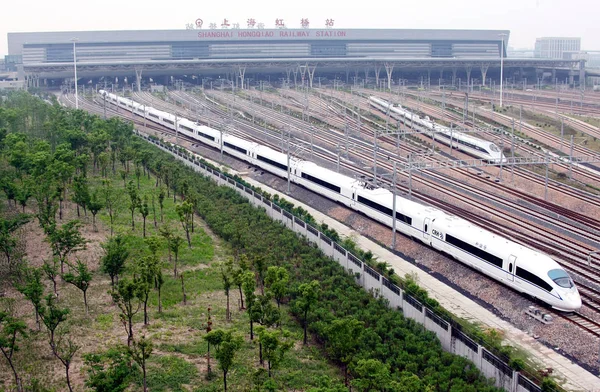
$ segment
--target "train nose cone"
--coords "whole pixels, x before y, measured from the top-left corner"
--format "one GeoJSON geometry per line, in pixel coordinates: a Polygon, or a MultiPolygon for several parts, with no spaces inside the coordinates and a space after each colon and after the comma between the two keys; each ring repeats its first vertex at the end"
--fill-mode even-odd
{"type": "Polygon", "coordinates": [[[574,311],[580,309],[582,305],[582,301],[580,296],[577,290],[575,290],[565,294],[564,298],[565,300],[565,304],[569,309],[574,311]]]}

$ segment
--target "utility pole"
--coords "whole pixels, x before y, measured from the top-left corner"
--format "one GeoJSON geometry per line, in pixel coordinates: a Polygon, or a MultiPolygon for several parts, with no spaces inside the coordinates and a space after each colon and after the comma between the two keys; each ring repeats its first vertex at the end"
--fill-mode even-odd
{"type": "Polygon", "coordinates": [[[393,218],[392,227],[392,250],[395,250],[396,244],[396,179],[397,167],[397,163],[395,160],[393,163],[392,192],[393,196],[392,220],[393,218]]]}
{"type": "MultiPolygon", "coordinates": [[[[290,194],[290,183],[291,178],[290,157],[290,146],[291,132],[288,132],[288,136],[287,155],[287,194],[290,194]]],[[[339,170],[339,152],[338,154],[338,172],[339,170]]]]}

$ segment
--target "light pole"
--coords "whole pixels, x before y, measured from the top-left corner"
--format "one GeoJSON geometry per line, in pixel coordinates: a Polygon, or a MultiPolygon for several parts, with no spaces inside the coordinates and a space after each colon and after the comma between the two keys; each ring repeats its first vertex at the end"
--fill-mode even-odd
{"type": "Polygon", "coordinates": [[[75,99],[76,109],[78,109],[78,95],[77,80],[77,76],[76,55],[76,43],[78,40],[78,38],[72,38],[71,40],[73,43],[73,53],[74,59],[73,61],[74,65],[74,69],[75,95],[75,99]]]}
{"type": "Polygon", "coordinates": [[[502,108],[503,104],[503,64],[504,54],[503,56],[504,50],[504,37],[508,35],[504,33],[502,33],[498,35],[500,35],[502,40],[501,41],[502,46],[501,47],[501,59],[500,80],[500,108],[502,108]]]}

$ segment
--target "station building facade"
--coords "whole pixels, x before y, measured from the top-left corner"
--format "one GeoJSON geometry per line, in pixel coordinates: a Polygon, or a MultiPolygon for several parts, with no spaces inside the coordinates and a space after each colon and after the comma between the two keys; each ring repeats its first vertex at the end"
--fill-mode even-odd
{"type": "Polygon", "coordinates": [[[16,33],[8,33],[9,55],[20,56],[23,64],[44,64],[73,62],[73,41],[76,41],[77,61],[81,63],[196,60],[213,59],[246,59],[349,58],[425,59],[430,58],[499,58],[504,36],[505,48],[508,41],[509,31],[499,30],[423,30],[389,29],[222,29],[215,30],[111,31],[16,33]]]}

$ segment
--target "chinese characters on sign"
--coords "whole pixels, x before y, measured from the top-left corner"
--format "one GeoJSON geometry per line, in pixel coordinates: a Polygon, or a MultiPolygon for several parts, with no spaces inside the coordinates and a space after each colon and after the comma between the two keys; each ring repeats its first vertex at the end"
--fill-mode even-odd
{"type": "MultiPolygon", "coordinates": [[[[253,18],[248,18],[246,22],[247,29],[265,29],[265,23],[259,23],[253,18]]],[[[185,26],[187,30],[202,29],[204,23],[202,19],[198,18],[192,23],[186,23],[185,26]]],[[[240,29],[240,23],[230,23],[229,19],[224,18],[222,22],[220,23],[221,29],[230,29],[230,25],[232,29],[240,29]]],[[[283,18],[275,18],[275,28],[280,29],[288,29],[283,18]]],[[[309,29],[310,23],[308,18],[301,18],[300,23],[301,28],[305,29],[309,29]]],[[[328,30],[334,27],[334,19],[326,19],[325,26],[328,30]]],[[[217,29],[218,24],[213,22],[208,24],[209,29],[217,29]]]]}

